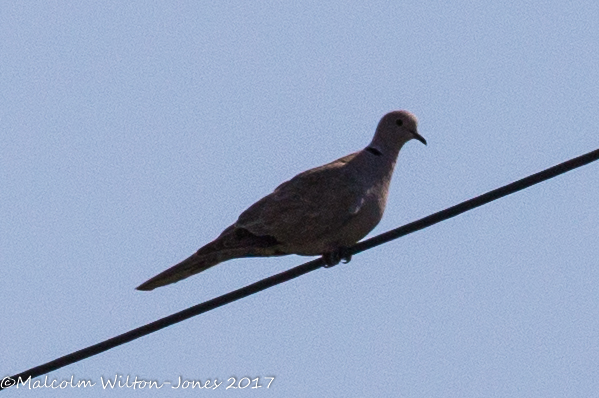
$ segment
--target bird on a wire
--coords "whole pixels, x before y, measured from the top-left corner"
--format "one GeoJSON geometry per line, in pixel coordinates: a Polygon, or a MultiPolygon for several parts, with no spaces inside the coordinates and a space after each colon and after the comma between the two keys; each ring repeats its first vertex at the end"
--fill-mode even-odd
{"type": "Polygon", "coordinates": [[[182,280],[225,261],[237,258],[279,256],[291,254],[310,256],[322,255],[326,266],[336,265],[342,260],[348,262],[352,257],[346,250],[368,234],[381,220],[386,205],[389,186],[399,152],[406,142],[415,139],[426,145],[426,140],[418,133],[416,117],[407,110],[388,112],[379,122],[373,139],[366,148],[319,167],[305,171],[278,186],[272,193],[259,200],[242,213],[236,222],[227,228],[213,241],[200,248],[196,253],[140,285],[137,290],[147,291],[182,280]]]}

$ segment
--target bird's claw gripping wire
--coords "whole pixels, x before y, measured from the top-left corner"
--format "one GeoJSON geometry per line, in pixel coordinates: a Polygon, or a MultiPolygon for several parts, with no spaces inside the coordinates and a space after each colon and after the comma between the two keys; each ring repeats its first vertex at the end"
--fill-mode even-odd
{"type": "Polygon", "coordinates": [[[342,247],[335,251],[326,253],[322,257],[325,264],[323,267],[328,268],[332,267],[336,265],[341,261],[345,264],[351,261],[352,256],[351,252],[349,252],[348,248],[342,247]]]}

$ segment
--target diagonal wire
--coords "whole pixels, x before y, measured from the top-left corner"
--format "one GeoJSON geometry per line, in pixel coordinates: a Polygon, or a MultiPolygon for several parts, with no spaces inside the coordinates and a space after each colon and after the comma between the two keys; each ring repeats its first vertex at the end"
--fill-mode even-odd
{"type": "MultiPolygon", "coordinates": [[[[0,391],[9,387],[20,380],[25,381],[30,377],[34,378],[95,355],[190,318],[290,280],[324,266],[323,258],[318,258],[262,280],[158,320],[102,342],[77,351],[10,377],[4,378],[0,387],[0,391]]],[[[524,189],[590,163],[599,159],[599,148],[586,154],[572,159],[489,192],[395,229],[358,243],[347,250],[348,254],[355,254],[380,245],[448,219],[508,195],[524,189]]]]}

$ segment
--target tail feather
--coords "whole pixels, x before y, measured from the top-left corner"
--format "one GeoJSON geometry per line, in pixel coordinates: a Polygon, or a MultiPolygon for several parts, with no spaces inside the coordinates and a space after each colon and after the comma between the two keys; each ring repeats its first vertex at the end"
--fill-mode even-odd
{"type": "Polygon", "coordinates": [[[142,291],[150,291],[158,287],[174,283],[203,271],[219,263],[224,260],[217,258],[220,256],[212,255],[199,255],[195,252],[193,255],[166,270],[150,279],[139,286],[135,289],[142,291]]]}
{"type": "Polygon", "coordinates": [[[226,229],[218,238],[204,246],[191,256],[145,282],[135,289],[145,291],[149,291],[162,286],[174,283],[203,271],[220,263],[235,258],[261,256],[274,256],[286,254],[277,250],[276,246],[280,243],[271,236],[257,236],[242,228],[237,228],[233,225],[226,229]]]}

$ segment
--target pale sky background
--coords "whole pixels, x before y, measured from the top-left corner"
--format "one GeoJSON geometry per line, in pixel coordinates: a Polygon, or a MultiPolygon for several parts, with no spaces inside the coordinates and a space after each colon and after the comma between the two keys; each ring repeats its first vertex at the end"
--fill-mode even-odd
{"type": "MultiPolygon", "coordinates": [[[[456,1],[368,2],[183,2],[3,2],[0,6],[0,311],[0,377],[28,369],[310,260],[299,256],[231,261],[177,284],[146,293],[133,288],[187,256],[219,234],[248,206],[294,175],[367,146],[380,117],[392,109],[408,109],[418,116],[427,147],[414,140],[402,148],[384,219],[373,233],[383,232],[599,147],[599,3],[593,0],[497,2],[456,1]]],[[[599,395],[599,162],[354,257],[351,263],[318,271],[49,374],[52,379],[89,379],[98,384],[85,390],[2,391],[2,397],[196,396],[277,397],[587,397],[599,395]],[[185,390],[103,391],[99,381],[118,374],[159,381],[220,379],[226,383],[214,391],[185,390]],[[228,377],[276,377],[269,389],[224,390],[228,377]]]]}

